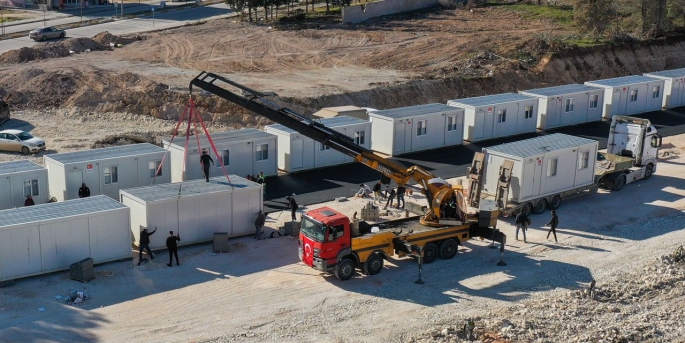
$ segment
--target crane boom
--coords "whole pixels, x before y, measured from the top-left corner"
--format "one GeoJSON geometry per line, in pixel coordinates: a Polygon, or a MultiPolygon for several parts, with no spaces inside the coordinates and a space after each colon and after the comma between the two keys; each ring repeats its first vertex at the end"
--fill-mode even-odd
{"type": "Polygon", "coordinates": [[[216,74],[208,72],[202,72],[190,82],[189,88],[192,95],[193,86],[200,88],[296,131],[303,135],[344,154],[392,179],[399,185],[405,185],[411,178],[422,186],[431,210],[426,216],[440,218],[440,210],[442,205],[450,201],[454,193],[450,185],[419,166],[414,166],[407,168],[376,154],[370,150],[358,145],[349,137],[331,129],[322,124],[266,99],[267,95],[216,74]],[[240,89],[240,94],[222,87],[217,83],[222,83],[240,89]]]}

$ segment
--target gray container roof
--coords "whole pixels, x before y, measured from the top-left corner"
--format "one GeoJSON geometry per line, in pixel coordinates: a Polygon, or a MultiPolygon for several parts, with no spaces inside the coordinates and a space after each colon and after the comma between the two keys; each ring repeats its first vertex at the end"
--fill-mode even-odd
{"type": "Polygon", "coordinates": [[[0,211],[0,228],[8,226],[18,225],[71,217],[76,217],[125,208],[128,208],[120,203],[104,195],[90,197],[59,202],[43,204],[0,211]]]}
{"type": "Polygon", "coordinates": [[[594,85],[598,85],[612,87],[626,86],[636,84],[652,82],[657,81],[661,81],[660,79],[656,79],[651,77],[640,75],[631,75],[633,76],[628,76],[608,79],[591,81],[586,82],[586,84],[594,85]]]}
{"type": "MultiPolygon", "coordinates": [[[[343,127],[352,125],[363,124],[367,124],[371,122],[359,118],[342,115],[334,117],[318,119],[314,119],[314,121],[318,122],[325,126],[329,128],[343,127]]],[[[281,131],[285,133],[296,133],[296,131],[283,125],[279,124],[275,124],[267,126],[271,129],[281,131]]]]}
{"type": "Polygon", "coordinates": [[[13,174],[31,171],[41,170],[45,170],[44,167],[33,162],[28,160],[17,160],[13,161],[0,163],[0,175],[4,175],[13,174]]]}
{"type": "Polygon", "coordinates": [[[157,153],[164,153],[166,150],[158,146],[148,143],[143,143],[139,144],[134,144],[110,147],[80,151],[45,155],[45,158],[53,160],[63,164],[90,162],[125,157],[131,157],[157,153]]]}
{"type": "Polygon", "coordinates": [[[568,85],[557,86],[551,87],[543,88],[528,90],[523,91],[523,93],[532,94],[539,96],[546,97],[557,96],[567,94],[582,93],[592,91],[603,91],[603,88],[594,87],[586,85],[580,84],[570,84],[568,85]]]}
{"type": "Polygon", "coordinates": [[[685,68],[678,68],[680,69],[675,69],[663,71],[654,72],[650,73],[646,73],[643,75],[651,76],[651,75],[664,77],[671,78],[685,77],[685,68]]]}
{"type": "MultiPolygon", "coordinates": [[[[275,138],[274,135],[252,128],[245,128],[247,129],[234,130],[215,133],[209,133],[215,146],[223,146],[241,142],[251,141],[268,138],[275,138]]],[[[185,145],[185,137],[178,136],[174,139],[174,143],[170,145],[176,148],[183,149],[185,145]]],[[[199,136],[200,140],[200,144],[203,148],[209,146],[209,142],[206,135],[202,134],[199,136]]],[[[191,136],[188,143],[191,148],[197,146],[197,140],[196,136],[191,136]]],[[[164,143],[169,143],[169,140],[163,140],[164,143]]]]}
{"type": "Polygon", "coordinates": [[[491,95],[484,96],[452,100],[448,101],[448,104],[457,106],[464,105],[462,106],[476,107],[500,104],[507,103],[517,102],[529,100],[536,100],[536,98],[529,96],[516,93],[505,93],[501,94],[491,95]]]}
{"type": "Polygon", "coordinates": [[[369,112],[369,116],[380,116],[390,118],[401,118],[419,115],[423,115],[437,113],[442,113],[455,110],[454,106],[448,106],[444,104],[436,103],[420,105],[413,106],[389,109],[377,111],[369,112]]]}
{"type": "Polygon", "coordinates": [[[160,184],[156,185],[126,189],[121,191],[121,195],[125,194],[145,202],[152,202],[178,198],[180,189],[180,197],[188,197],[220,192],[231,192],[235,189],[236,190],[262,187],[256,183],[235,175],[229,175],[231,183],[229,184],[225,176],[215,177],[211,178],[208,183],[203,179],[186,181],[179,183],[160,184]]]}
{"type": "Polygon", "coordinates": [[[540,155],[549,152],[567,149],[593,143],[598,143],[595,140],[558,133],[499,145],[486,148],[487,152],[496,152],[515,157],[522,157],[522,158],[540,155]]]}

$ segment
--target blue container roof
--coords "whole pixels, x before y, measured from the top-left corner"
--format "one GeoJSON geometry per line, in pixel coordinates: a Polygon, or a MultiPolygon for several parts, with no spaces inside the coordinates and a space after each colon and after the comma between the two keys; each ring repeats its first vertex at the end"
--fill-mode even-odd
{"type": "Polygon", "coordinates": [[[540,155],[548,152],[557,151],[597,142],[591,139],[563,134],[557,133],[555,134],[547,135],[533,138],[494,146],[486,148],[487,150],[516,157],[522,157],[522,158],[540,155]]]}
{"type": "Polygon", "coordinates": [[[206,194],[253,188],[260,188],[261,186],[256,183],[235,175],[229,175],[230,184],[225,176],[213,177],[207,182],[203,179],[193,180],[176,183],[171,183],[125,189],[120,192],[126,194],[145,202],[150,202],[171,199],[175,199],[179,197],[188,197],[206,194]]]}
{"type": "Polygon", "coordinates": [[[45,155],[45,157],[54,160],[63,164],[89,162],[116,158],[125,157],[131,157],[157,153],[164,153],[166,150],[158,146],[148,143],[141,143],[95,149],[71,152],[45,155]]]}
{"type": "Polygon", "coordinates": [[[18,160],[14,161],[4,162],[0,163],[0,175],[14,174],[17,173],[32,171],[40,170],[44,170],[45,168],[31,161],[27,160],[18,160]]]}
{"type": "Polygon", "coordinates": [[[119,209],[128,207],[105,195],[96,196],[65,201],[64,202],[48,203],[38,205],[0,211],[0,227],[18,225],[71,217],[75,217],[119,209]]]}
{"type": "Polygon", "coordinates": [[[628,76],[601,80],[589,81],[584,84],[593,85],[599,85],[613,87],[626,86],[636,84],[652,82],[660,80],[651,77],[640,75],[631,75],[633,76],[628,76]]]}
{"type": "MultiPolygon", "coordinates": [[[[331,117],[329,118],[313,119],[313,121],[318,122],[325,126],[329,128],[343,127],[351,125],[360,124],[365,124],[370,122],[359,118],[342,115],[341,116],[331,117]]],[[[283,125],[278,124],[266,126],[272,129],[281,131],[289,134],[296,133],[296,131],[283,125]]]]}
{"type": "Polygon", "coordinates": [[[449,111],[453,111],[456,109],[452,106],[449,106],[444,104],[436,103],[420,105],[397,108],[369,112],[369,115],[386,117],[391,118],[401,118],[419,115],[431,114],[436,113],[443,113],[449,111]]]}
{"type": "Polygon", "coordinates": [[[663,71],[649,73],[645,73],[645,75],[649,76],[651,75],[665,77],[672,78],[685,77],[685,68],[678,68],[680,69],[675,69],[663,71]]]}
{"type": "MultiPolygon", "coordinates": [[[[234,130],[215,133],[210,132],[211,137],[216,146],[224,146],[239,142],[251,141],[268,138],[275,138],[275,136],[257,129],[251,128],[244,129],[234,130]]],[[[176,136],[172,145],[172,146],[178,148],[183,149],[185,145],[185,137],[176,136]]],[[[205,134],[199,135],[200,145],[204,148],[209,147],[209,142],[205,134]]],[[[197,140],[196,136],[191,136],[189,139],[189,147],[197,147],[197,140]]],[[[170,140],[163,140],[167,144],[170,140]]]]}
{"type": "Polygon", "coordinates": [[[476,107],[500,104],[505,103],[518,102],[527,100],[536,99],[536,98],[529,96],[516,93],[505,93],[501,94],[491,95],[477,97],[458,99],[448,101],[448,104],[458,106],[463,105],[465,106],[476,107]]]}
{"type": "Polygon", "coordinates": [[[567,94],[582,93],[592,91],[603,91],[603,88],[594,87],[586,85],[580,84],[570,84],[566,85],[558,86],[528,90],[522,91],[528,94],[533,94],[544,97],[549,97],[563,95],[567,94]]]}

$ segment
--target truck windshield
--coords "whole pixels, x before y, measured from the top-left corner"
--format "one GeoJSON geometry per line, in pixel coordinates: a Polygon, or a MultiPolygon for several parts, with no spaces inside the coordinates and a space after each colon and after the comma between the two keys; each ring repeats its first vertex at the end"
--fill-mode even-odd
{"type": "Polygon", "coordinates": [[[307,237],[317,242],[323,242],[325,238],[325,229],[323,224],[310,218],[306,216],[303,216],[300,231],[307,237]]]}

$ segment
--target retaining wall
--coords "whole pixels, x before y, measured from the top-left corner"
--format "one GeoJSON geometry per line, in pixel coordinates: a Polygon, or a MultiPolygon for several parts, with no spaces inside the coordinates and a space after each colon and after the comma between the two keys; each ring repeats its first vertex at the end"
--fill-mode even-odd
{"type": "Polygon", "coordinates": [[[363,5],[347,6],[342,8],[342,23],[357,23],[376,17],[398,13],[412,11],[424,8],[435,6],[439,4],[439,0],[383,0],[385,1],[374,2],[363,5]]]}

